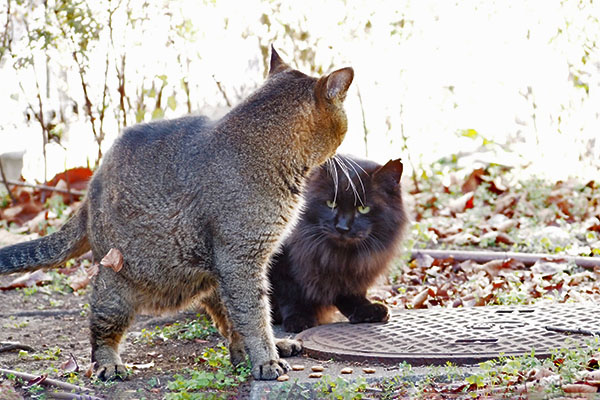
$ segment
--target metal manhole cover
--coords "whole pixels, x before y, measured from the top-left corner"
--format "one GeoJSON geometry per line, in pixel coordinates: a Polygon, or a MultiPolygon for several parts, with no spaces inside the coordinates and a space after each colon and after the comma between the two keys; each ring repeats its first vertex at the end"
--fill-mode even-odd
{"type": "Polygon", "coordinates": [[[537,306],[504,306],[449,309],[443,308],[416,310],[394,310],[389,323],[364,324],[337,323],[315,327],[299,333],[296,337],[304,342],[305,353],[314,358],[391,363],[406,361],[413,365],[444,364],[448,361],[458,364],[472,364],[499,357],[500,355],[513,356],[528,354],[534,349],[537,357],[549,357],[552,349],[568,346],[574,347],[591,338],[584,335],[568,335],[548,330],[544,327],[600,331],[599,306],[564,304],[553,304],[537,306]],[[565,344],[567,338],[571,339],[565,344]]]}

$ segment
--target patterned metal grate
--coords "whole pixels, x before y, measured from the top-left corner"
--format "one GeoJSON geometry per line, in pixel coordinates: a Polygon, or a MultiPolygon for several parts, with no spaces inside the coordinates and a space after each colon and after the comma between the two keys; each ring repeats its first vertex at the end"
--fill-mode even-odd
{"type": "Polygon", "coordinates": [[[495,358],[501,355],[512,356],[528,354],[534,349],[537,357],[549,357],[553,348],[572,347],[590,340],[590,336],[575,334],[571,335],[550,331],[546,327],[600,331],[599,306],[568,304],[552,304],[536,306],[504,306],[449,309],[441,308],[418,310],[395,310],[389,323],[363,324],[338,323],[314,327],[298,334],[296,338],[303,340],[306,354],[314,358],[391,363],[406,361],[414,365],[446,364],[447,360],[460,365],[476,363],[495,358]]]}

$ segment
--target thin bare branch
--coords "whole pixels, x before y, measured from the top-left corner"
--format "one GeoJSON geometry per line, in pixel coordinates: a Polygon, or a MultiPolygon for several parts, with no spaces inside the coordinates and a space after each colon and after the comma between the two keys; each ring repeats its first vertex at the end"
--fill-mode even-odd
{"type": "Polygon", "coordinates": [[[549,331],[566,334],[579,334],[589,336],[600,336],[600,331],[593,331],[587,330],[580,328],[566,328],[550,326],[545,326],[544,328],[549,331]]]}
{"type": "MultiPolygon", "coordinates": [[[[40,385],[57,387],[58,388],[72,392],[70,393],[71,397],[62,397],[62,398],[98,400],[102,399],[86,393],[93,393],[92,389],[75,385],[49,378],[44,379],[40,379],[38,383],[40,385]]],[[[12,376],[20,378],[27,381],[37,380],[40,376],[12,370],[0,368],[0,375],[7,377],[12,376]]]]}
{"type": "Polygon", "coordinates": [[[227,95],[220,82],[221,81],[218,81],[214,75],[212,77],[216,84],[218,89],[222,95],[228,107],[232,108],[232,104],[227,95]]]}
{"type": "Polygon", "coordinates": [[[364,135],[363,140],[364,138],[365,150],[365,157],[368,157],[368,130],[366,122],[365,113],[363,105],[362,97],[359,89],[357,85],[357,92],[359,103],[361,110],[362,120],[364,135]]]}
{"type": "Polygon", "coordinates": [[[45,190],[60,193],[78,196],[82,196],[85,195],[85,192],[77,190],[71,189],[62,189],[51,186],[35,184],[25,183],[27,182],[22,182],[7,180],[6,182],[10,185],[26,187],[29,187],[41,190],[45,190]]]}
{"type": "Polygon", "coordinates": [[[552,262],[570,262],[587,269],[592,269],[595,267],[600,267],[600,257],[589,257],[545,254],[535,253],[499,252],[491,251],[472,251],[450,250],[413,249],[411,253],[412,258],[416,258],[420,255],[426,255],[436,259],[442,259],[453,258],[458,261],[472,260],[476,262],[483,263],[488,262],[493,260],[510,259],[521,262],[525,265],[532,265],[539,261],[546,260],[552,262]]]}

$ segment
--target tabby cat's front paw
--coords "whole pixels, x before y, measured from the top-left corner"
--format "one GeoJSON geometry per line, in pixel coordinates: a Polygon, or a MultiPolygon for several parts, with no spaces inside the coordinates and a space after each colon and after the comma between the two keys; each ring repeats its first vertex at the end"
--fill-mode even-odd
{"type": "Polygon", "coordinates": [[[388,308],[384,305],[379,303],[370,303],[370,304],[357,308],[353,314],[349,318],[350,322],[353,323],[385,322],[389,320],[389,312],[388,308]]]}
{"type": "Polygon", "coordinates": [[[96,373],[97,378],[103,381],[114,381],[118,380],[123,381],[127,379],[128,375],[128,371],[124,364],[114,364],[110,363],[101,365],[97,368],[96,373]]]}
{"type": "Polygon", "coordinates": [[[276,346],[280,357],[289,357],[294,356],[301,353],[302,349],[302,344],[299,340],[285,339],[276,339],[276,346]]]}
{"type": "Polygon", "coordinates": [[[283,328],[286,332],[298,333],[306,329],[316,326],[318,324],[314,318],[305,316],[303,315],[295,314],[284,319],[282,324],[283,328]]]}
{"type": "Polygon", "coordinates": [[[263,364],[254,366],[252,369],[252,374],[255,379],[260,380],[273,380],[284,374],[290,370],[290,366],[286,361],[282,360],[271,360],[263,364]]]}

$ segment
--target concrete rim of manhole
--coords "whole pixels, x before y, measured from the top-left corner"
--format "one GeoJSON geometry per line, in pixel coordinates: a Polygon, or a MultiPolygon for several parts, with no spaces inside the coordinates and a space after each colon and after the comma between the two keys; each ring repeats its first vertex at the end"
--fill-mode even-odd
{"type": "Polygon", "coordinates": [[[366,361],[387,364],[395,364],[403,361],[415,365],[442,365],[450,362],[460,365],[472,364],[503,356],[514,356],[534,353],[536,357],[543,358],[549,357],[553,349],[564,347],[575,347],[589,340],[591,336],[571,335],[546,329],[548,327],[600,331],[600,323],[596,322],[600,306],[588,304],[547,304],[533,306],[493,306],[449,309],[439,308],[412,310],[394,310],[389,322],[361,324],[337,323],[318,326],[299,333],[295,338],[303,341],[305,354],[318,359],[332,359],[342,361],[366,361]]]}

